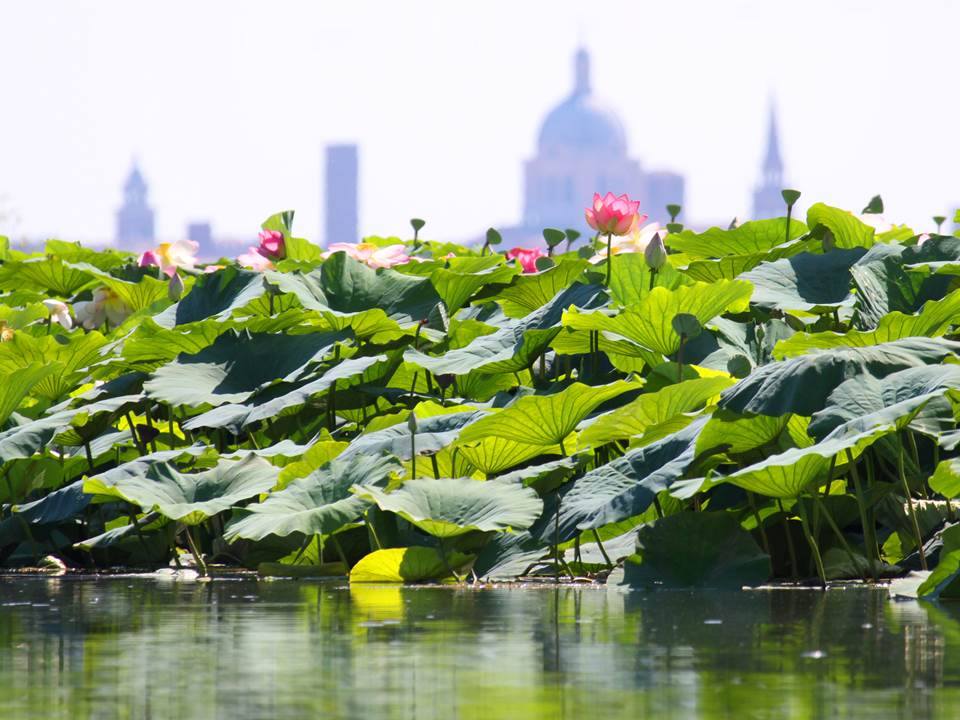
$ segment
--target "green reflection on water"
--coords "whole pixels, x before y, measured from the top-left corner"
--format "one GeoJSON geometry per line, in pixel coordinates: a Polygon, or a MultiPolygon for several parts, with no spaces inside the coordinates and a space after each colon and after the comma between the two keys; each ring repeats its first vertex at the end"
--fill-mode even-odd
{"type": "Polygon", "coordinates": [[[80,579],[0,578],[0,718],[539,718],[661,718],[956,717],[960,709],[960,616],[948,608],[889,603],[883,590],[625,593],[596,589],[347,587],[337,584],[219,580],[207,583],[165,583],[143,578],[80,579]]]}

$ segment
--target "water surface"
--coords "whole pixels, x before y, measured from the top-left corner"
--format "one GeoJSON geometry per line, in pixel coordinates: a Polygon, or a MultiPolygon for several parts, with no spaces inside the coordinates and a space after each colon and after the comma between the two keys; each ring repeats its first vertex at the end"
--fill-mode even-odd
{"type": "Polygon", "coordinates": [[[448,588],[350,587],[338,582],[224,580],[202,583],[178,583],[127,577],[101,579],[0,577],[0,718],[368,718],[713,718],[952,718],[960,715],[960,609],[889,601],[884,590],[622,593],[595,588],[448,588]]]}

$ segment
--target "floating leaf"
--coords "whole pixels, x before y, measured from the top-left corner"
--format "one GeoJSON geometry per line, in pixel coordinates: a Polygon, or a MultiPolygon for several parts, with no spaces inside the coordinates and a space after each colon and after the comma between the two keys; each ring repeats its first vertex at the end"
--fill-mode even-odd
{"type": "Polygon", "coordinates": [[[453,570],[469,562],[469,557],[460,553],[448,553],[445,559],[437,549],[425,547],[411,546],[413,547],[380,549],[368,554],[357,563],[350,572],[350,583],[399,583],[441,579],[450,576],[453,570]]]}

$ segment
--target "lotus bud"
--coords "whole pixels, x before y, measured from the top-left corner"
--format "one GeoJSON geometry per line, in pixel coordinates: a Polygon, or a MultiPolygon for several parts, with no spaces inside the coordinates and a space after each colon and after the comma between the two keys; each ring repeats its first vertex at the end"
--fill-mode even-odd
{"type": "Polygon", "coordinates": [[[171,301],[176,302],[181,298],[184,290],[184,283],[178,272],[174,272],[170,277],[168,285],[168,297],[171,301]]]}
{"type": "Polygon", "coordinates": [[[645,260],[651,270],[657,271],[665,265],[667,261],[667,251],[662,239],[660,233],[656,233],[650,241],[644,251],[645,260]]]}

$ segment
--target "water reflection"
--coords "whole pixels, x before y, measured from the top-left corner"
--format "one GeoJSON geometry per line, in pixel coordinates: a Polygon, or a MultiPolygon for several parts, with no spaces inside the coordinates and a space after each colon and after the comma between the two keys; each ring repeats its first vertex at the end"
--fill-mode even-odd
{"type": "Polygon", "coordinates": [[[596,589],[347,587],[334,583],[219,580],[207,583],[164,583],[149,579],[0,578],[0,718],[513,718],[726,717],[747,718],[956,717],[960,674],[960,614],[951,608],[889,603],[885,591],[857,590],[626,594],[596,589]]]}

